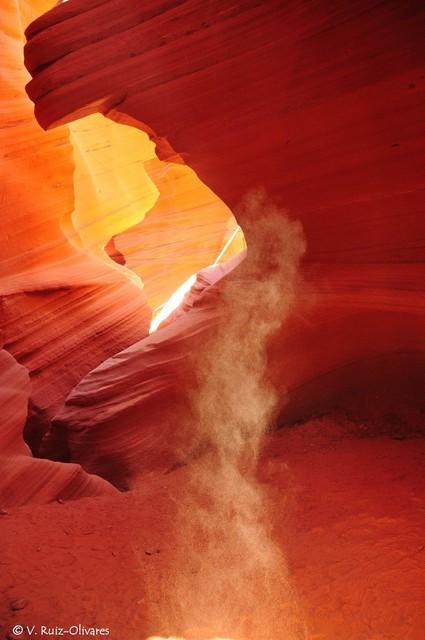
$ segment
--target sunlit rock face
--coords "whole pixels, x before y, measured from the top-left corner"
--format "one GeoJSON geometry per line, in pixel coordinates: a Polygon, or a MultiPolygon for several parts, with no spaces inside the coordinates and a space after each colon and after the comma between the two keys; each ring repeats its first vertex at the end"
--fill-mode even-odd
{"type": "MultiPolygon", "coordinates": [[[[194,172],[186,164],[160,161],[155,154],[155,146],[149,139],[148,135],[137,128],[117,123],[97,113],[69,124],[75,167],[73,179],[75,205],[66,229],[70,242],[108,262],[110,257],[126,268],[122,272],[142,286],[148,302],[153,310],[164,304],[173,291],[190,276],[218,258],[237,227],[234,216],[219,198],[201,182],[194,172]]],[[[228,258],[244,246],[243,232],[239,232],[226,249],[224,257],[228,258]]]]}
{"type": "Polygon", "coordinates": [[[130,228],[116,238],[116,246],[125,257],[127,266],[140,276],[144,284],[144,290],[150,304],[154,310],[165,303],[176,289],[189,277],[209,265],[229,259],[245,248],[244,235],[229,208],[201,181],[193,170],[187,164],[160,161],[156,156],[144,165],[151,179],[158,189],[159,195],[155,204],[140,224],[130,228]]]}
{"type": "Polygon", "coordinates": [[[40,414],[52,415],[68,392],[82,376],[107,356],[146,334],[148,329],[151,315],[140,285],[124,274],[112,260],[103,260],[83,247],[79,249],[68,240],[75,203],[73,180],[75,166],[68,128],[63,126],[50,133],[43,132],[34,120],[32,105],[25,94],[24,87],[28,79],[22,62],[23,28],[33,17],[49,7],[50,3],[7,2],[3,4],[2,62],[5,72],[2,88],[3,124],[1,131],[4,170],[2,204],[2,268],[1,279],[3,339],[6,347],[31,374],[33,405],[40,414]]]}
{"type": "MultiPolygon", "coordinates": [[[[105,260],[110,264],[109,255],[105,248],[113,237],[116,251],[116,236],[141,222],[158,199],[158,189],[149,177],[144,167],[144,162],[150,160],[154,154],[154,148],[146,134],[131,127],[119,125],[97,113],[70,124],[69,129],[75,167],[73,178],[74,206],[69,222],[69,240],[80,248],[105,260]]],[[[127,268],[122,270],[126,275],[131,276],[127,268]]],[[[140,278],[133,278],[141,286],[140,278]]],[[[123,266],[127,263],[124,255],[123,266]]]]}
{"type": "MultiPolygon", "coordinates": [[[[73,171],[72,152],[65,127],[48,134],[41,133],[33,118],[32,107],[23,90],[27,79],[22,60],[23,26],[51,5],[46,2],[6,2],[1,5],[1,44],[3,76],[0,89],[2,126],[0,132],[2,154],[2,208],[0,237],[2,256],[2,266],[0,278],[2,343],[6,349],[0,351],[0,393],[1,415],[0,444],[0,508],[94,495],[112,495],[117,491],[105,480],[87,474],[78,464],[62,464],[34,458],[23,436],[29,405],[32,419],[28,441],[33,443],[41,439],[40,428],[48,428],[49,417],[78,379],[109,353],[126,344],[126,332],[111,330],[108,325],[115,314],[135,313],[146,330],[150,316],[143,301],[134,301],[130,292],[133,286],[89,256],[73,249],[62,232],[61,221],[73,209],[72,176],[73,171]]],[[[130,325],[129,341],[141,334],[130,325]]]]}
{"type": "MultiPolygon", "coordinates": [[[[28,28],[25,62],[33,77],[27,88],[41,126],[51,128],[99,112],[115,121],[144,130],[155,144],[157,156],[166,164],[173,163],[171,178],[163,193],[173,189],[183,161],[234,211],[250,245],[258,232],[252,207],[239,205],[254,186],[261,186],[271,199],[303,223],[307,246],[303,269],[308,300],[270,344],[270,377],[283,396],[289,390],[291,401],[283,410],[282,419],[296,419],[334,407],[367,413],[373,403],[379,412],[419,401],[421,380],[425,369],[422,296],[425,271],[423,260],[425,229],[420,206],[424,194],[423,135],[419,128],[422,90],[425,14],[422,3],[377,5],[367,0],[331,9],[326,1],[306,6],[275,1],[228,4],[223,2],[184,4],[169,2],[141,5],[135,0],[86,3],[74,0],[43,15],[28,28]]],[[[149,244],[138,264],[130,244],[143,245],[144,232],[155,227],[157,218],[147,216],[137,227],[116,237],[115,246],[135,271],[151,277],[154,304],[161,304],[166,296],[160,272],[150,265],[159,247],[149,244]]],[[[195,313],[176,326],[170,343],[167,334],[154,338],[155,343],[165,341],[170,355],[156,363],[171,361],[179,340],[198,332],[195,313]]],[[[168,216],[170,236],[180,215],[166,195],[155,206],[168,216]]],[[[90,401],[102,393],[90,377],[90,401]]],[[[162,409],[174,411],[171,392],[162,409]]],[[[172,280],[175,289],[193,270],[172,280]]],[[[162,375],[171,380],[175,369],[165,367],[162,375]]],[[[78,455],[88,456],[84,445],[78,455]]],[[[127,355],[118,357],[121,367],[127,355]]],[[[179,254],[174,261],[179,272],[179,254]]]]}

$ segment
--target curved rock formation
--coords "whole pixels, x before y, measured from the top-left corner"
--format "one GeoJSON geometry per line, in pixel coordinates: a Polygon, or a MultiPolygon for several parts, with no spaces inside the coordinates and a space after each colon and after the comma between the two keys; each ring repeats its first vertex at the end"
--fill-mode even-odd
{"type": "Polygon", "coordinates": [[[210,264],[227,259],[245,248],[244,236],[241,230],[236,233],[237,223],[233,215],[228,208],[197,176],[187,165],[160,161],[156,157],[144,165],[159,192],[158,200],[141,223],[127,230],[116,238],[116,245],[126,258],[126,264],[142,278],[146,295],[153,309],[162,306],[176,289],[189,277],[210,264]]]}
{"type": "MultiPolygon", "coordinates": [[[[230,211],[196,176],[189,167],[163,163],[155,157],[152,144],[144,132],[117,124],[97,114],[49,133],[42,132],[34,120],[31,105],[23,90],[28,78],[22,61],[23,28],[39,14],[51,8],[51,2],[38,1],[11,3],[6,0],[2,6],[4,28],[2,36],[3,67],[7,72],[2,82],[1,96],[4,109],[1,139],[4,156],[2,163],[3,174],[2,221],[1,325],[5,346],[30,373],[32,384],[25,410],[28,414],[24,431],[25,440],[38,455],[44,434],[49,431],[50,421],[68,393],[83,376],[106,358],[147,335],[151,318],[151,309],[163,303],[178,284],[189,275],[217,258],[236,224],[230,211]],[[170,252],[181,259],[180,267],[171,271],[168,267],[170,252]],[[149,208],[153,214],[143,220],[149,208]]],[[[36,484],[47,468],[52,477],[58,475],[50,490],[57,493],[65,469],[40,460],[24,458],[19,471],[12,462],[3,485],[18,503],[41,499],[36,490],[32,497],[29,478],[36,484]],[[15,492],[22,481],[22,495],[15,492]]],[[[69,495],[92,494],[91,482],[83,473],[78,491],[74,480],[69,495]]],[[[243,233],[225,254],[229,256],[243,245],[243,233]]],[[[61,442],[55,452],[55,458],[66,459],[66,450],[61,442]]],[[[78,467],[68,467],[66,475],[73,478],[81,473],[78,467]]],[[[24,419],[13,432],[20,438],[24,419]]]]}
{"type": "Polygon", "coordinates": [[[24,87],[28,79],[22,61],[23,32],[22,25],[37,13],[48,8],[50,3],[5,2],[2,6],[2,64],[7,72],[1,86],[1,99],[4,106],[3,125],[0,133],[3,152],[2,234],[1,321],[5,347],[29,370],[32,381],[32,402],[40,414],[51,416],[61,404],[65,396],[81,377],[108,356],[147,334],[151,314],[139,285],[131,281],[111,260],[107,262],[70,244],[67,237],[68,222],[74,209],[73,174],[74,166],[68,128],[62,127],[48,133],[42,131],[34,120],[32,106],[25,94],[24,87]]]}
{"type": "MultiPolygon", "coordinates": [[[[117,264],[123,264],[140,276],[149,305],[154,309],[164,304],[173,291],[192,274],[216,260],[237,225],[230,211],[199,179],[187,165],[159,161],[155,154],[154,146],[146,134],[136,128],[116,123],[96,113],[70,124],[70,141],[72,145],[75,165],[74,178],[74,209],[68,224],[68,238],[71,243],[104,260],[106,248],[112,236],[116,250],[123,256],[117,264]]],[[[227,257],[239,249],[244,238],[242,232],[226,252],[227,257]]],[[[131,272],[126,269],[122,271],[130,278],[131,272]]],[[[139,277],[134,280],[140,285],[139,277]]]]}
{"type": "Polygon", "coordinates": [[[23,427],[27,416],[27,407],[31,389],[28,373],[23,366],[17,364],[13,357],[4,350],[0,350],[0,407],[2,419],[0,434],[0,509],[27,504],[43,503],[61,499],[66,500],[89,496],[114,494],[116,490],[107,482],[101,478],[87,474],[78,464],[62,464],[52,461],[33,458],[22,436],[23,427]]]}
{"type": "Polygon", "coordinates": [[[54,419],[52,431],[44,441],[44,450],[48,456],[57,455],[59,442],[66,442],[69,448],[71,459],[79,462],[90,471],[102,475],[121,487],[127,487],[134,476],[160,468],[168,469],[188,459],[196,450],[199,445],[193,426],[192,408],[188,390],[196,386],[196,355],[217,326],[223,314],[223,306],[219,301],[221,295],[220,280],[242,260],[242,254],[224,264],[200,273],[197,280],[179,308],[164,323],[164,328],[105,361],[86,376],[68,396],[64,407],[54,419]]]}
{"type": "MultiPolygon", "coordinates": [[[[27,89],[36,106],[37,119],[47,128],[96,110],[147,130],[157,145],[157,153],[163,158],[177,157],[174,149],[183,155],[207,185],[233,209],[244,228],[244,214],[235,209],[246,191],[259,184],[304,224],[308,249],[305,262],[322,266],[310,276],[320,290],[335,291],[342,304],[341,287],[349,294],[359,281],[359,305],[368,293],[361,291],[360,279],[386,303],[408,312],[412,291],[421,287],[423,272],[424,219],[418,208],[423,196],[425,174],[419,160],[424,144],[418,118],[423,106],[423,33],[425,13],[420,1],[403,5],[362,0],[331,9],[325,1],[306,6],[293,2],[288,5],[273,0],[233,3],[167,2],[140,4],[135,0],[87,4],[74,0],[52,10],[34,22],[27,31],[26,64],[34,76],[27,89]]],[[[417,314],[416,303],[410,313],[417,314]]]]}
{"type": "MultiPolygon", "coordinates": [[[[423,302],[425,221],[420,209],[425,187],[425,174],[420,158],[425,146],[420,123],[424,96],[423,67],[425,13],[423,4],[362,0],[333,7],[323,0],[312,4],[248,1],[229,4],[217,0],[213,3],[165,1],[142,4],[134,0],[86,3],[74,0],[43,15],[28,28],[25,61],[34,78],[27,87],[41,125],[48,129],[98,111],[116,120],[144,129],[155,143],[158,157],[166,161],[187,162],[208,186],[234,210],[252,248],[258,231],[256,207],[239,204],[254,185],[261,185],[271,198],[303,223],[307,244],[303,273],[314,301],[289,321],[270,346],[270,375],[283,395],[288,388],[293,399],[282,418],[295,419],[336,405],[359,412],[370,410],[371,403],[383,411],[403,403],[418,402],[425,361],[424,308],[423,302]]],[[[197,322],[194,314],[181,321],[188,336],[197,322]]]]}
{"type": "Polygon", "coordinates": [[[0,96],[2,105],[1,148],[2,189],[0,235],[2,254],[0,282],[1,306],[0,310],[2,341],[7,351],[0,351],[0,388],[2,416],[0,434],[0,507],[114,493],[115,489],[101,478],[90,476],[75,464],[64,464],[33,458],[24,438],[36,452],[43,434],[49,427],[50,419],[69,391],[81,377],[109,355],[147,334],[151,314],[140,287],[105,261],[78,249],[67,241],[68,221],[74,209],[73,175],[74,167],[68,129],[64,127],[47,134],[41,131],[34,119],[32,106],[23,90],[28,77],[23,64],[23,27],[52,6],[50,1],[40,0],[11,2],[6,0],[1,5],[2,32],[1,37],[2,73],[0,96]]]}
{"type": "Polygon", "coordinates": [[[1,348],[0,353],[0,400],[2,420],[1,439],[1,456],[18,455],[27,455],[29,451],[22,438],[22,427],[25,421],[27,414],[27,408],[30,391],[30,382],[28,373],[24,367],[19,365],[11,355],[1,348]]]}
{"type": "Polygon", "coordinates": [[[161,157],[182,154],[206,184],[233,209],[246,191],[258,184],[304,222],[309,248],[307,259],[330,263],[401,262],[423,259],[418,240],[423,240],[424,228],[420,220],[411,223],[423,188],[423,172],[418,163],[422,142],[417,119],[422,106],[423,86],[422,76],[424,12],[422,2],[410,2],[408,8],[397,2],[382,3],[360,0],[331,9],[325,1],[306,6],[291,2],[245,0],[228,6],[226,2],[153,2],[141,5],[135,0],[86,4],[81,0],[52,9],[28,28],[25,61],[34,78],[28,85],[28,93],[35,102],[37,117],[44,128],[73,120],[88,112],[99,111],[147,129],[158,144],[161,157]]]}
{"type": "Polygon", "coordinates": [[[6,123],[0,132],[5,147],[2,232],[2,325],[8,351],[0,351],[0,508],[4,573],[0,602],[0,628],[8,637],[17,625],[107,626],[114,638],[209,637],[313,640],[423,638],[424,621],[421,574],[423,457],[423,380],[425,375],[423,165],[424,2],[257,0],[70,0],[50,9],[46,0],[2,0],[5,81],[1,88],[6,123]],[[155,333],[147,336],[150,314],[191,274],[192,287],[155,333]],[[29,28],[26,62],[34,78],[28,89],[46,133],[38,130],[22,88],[22,27],[46,10],[29,28]],[[343,416],[327,416],[265,438],[265,429],[338,408],[343,416]],[[239,224],[248,238],[248,250],[217,266],[218,261],[245,247],[239,224]],[[62,501],[85,496],[108,496],[65,506],[62,501]],[[27,444],[34,450],[71,464],[32,457],[27,444]],[[141,471],[143,490],[120,494],[117,489],[135,488],[141,471]],[[59,502],[33,509],[33,503],[59,502]]]}

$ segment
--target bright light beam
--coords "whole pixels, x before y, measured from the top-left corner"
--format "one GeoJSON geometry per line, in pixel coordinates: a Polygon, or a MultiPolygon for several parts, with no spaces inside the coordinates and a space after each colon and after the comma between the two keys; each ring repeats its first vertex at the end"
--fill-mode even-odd
{"type": "MultiPolygon", "coordinates": [[[[159,326],[182,302],[186,294],[191,288],[196,281],[197,274],[192,274],[171,296],[166,302],[155,309],[156,314],[153,319],[150,326],[149,333],[151,334],[156,331],[159,326]]],[[[218,265],[220,261],[224,256],[238,234],[242,228],[238,225],[233,232],[213,263],[208,268],[218,265]]],[[[218,638],[210,640],[227,640],[218,638]]],[[[175,640],[171,638],[168,640],[175,640]]]]}

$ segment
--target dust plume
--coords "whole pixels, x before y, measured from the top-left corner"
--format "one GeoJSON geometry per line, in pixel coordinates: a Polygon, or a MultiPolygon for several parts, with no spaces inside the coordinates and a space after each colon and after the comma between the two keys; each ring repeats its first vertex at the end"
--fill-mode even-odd
{"type": "Polygon", "coordinates": [[[248,254],[244,263],[220,283],[220,303],[222,307],[222,319],[214,335],[197,354],[197,386],[191,398],[195,420],[192,427],[193,441],[205,452],[190,464],[190,481],[179,501],[176,522],[175,582],[165,586],[164,612],[175,635],[198,638],[222,637],[237,640],[298,640],[305,637],[295,598],[288,580],[284,557],[272,540],[270,519],[262,489],[255,476],[263,437],[269,428],[282,398],[278,397],[267,376],[267,346],[269,338],[281,327],[293,309],[299,288],[299,264],[305,248],[301,225],[289,219],[259,191],[246,198],[237,217],[244,222],[244,231],[248,237],[248,254]]]}

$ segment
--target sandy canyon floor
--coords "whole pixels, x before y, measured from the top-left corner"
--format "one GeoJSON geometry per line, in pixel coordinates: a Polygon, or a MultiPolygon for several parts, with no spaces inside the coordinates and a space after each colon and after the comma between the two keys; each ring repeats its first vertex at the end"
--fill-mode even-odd
{"type": "MultiPolygon", "coordinates": [[[[309,640],[422,640],[425,636],[425,513],[424,490],[425,439],[418,431],[394,425],[387,431],[330,416],[282,430],[268,439],[259,469],[259,480],[268,497],[273,512],[273,533],[284,552],[309,640]]],[[[14,638],[11,630],[15,624],[61,626],[109,627],[112,640],[141,640],[160,633],[160,614],[155,608],[155,592],[160,602],[162,585],[175,581],[173,560],[175,544],[184,545],[184,540],[176,540],[175,515],[181,489],[187,484],[188,467],[182,467],[168,474],[142,479],[138,490],[112,497],[11,509],[0,516],[1,569],[0,638],[14,638]]],[[[191,568],[191,548],[187,547],[187,566],[191,568]]],[[[285,640],[284,631],[276,640],[285,640]]]]}

